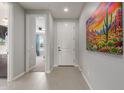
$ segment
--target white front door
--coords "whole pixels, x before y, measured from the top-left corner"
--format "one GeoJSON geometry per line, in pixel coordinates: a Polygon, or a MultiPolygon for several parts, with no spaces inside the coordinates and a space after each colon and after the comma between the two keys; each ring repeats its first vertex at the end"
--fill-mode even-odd
{"type": "Polygon", "coordinates": [[[75,61],[74,63],[75,59],[75,28],[74,30],[75,26],[75,23],[73,22],[57,22],[57,45],[58,51],[57,49],[58,53],[58,63],[59,61],[58,65],[75,65],[75,61]]]}

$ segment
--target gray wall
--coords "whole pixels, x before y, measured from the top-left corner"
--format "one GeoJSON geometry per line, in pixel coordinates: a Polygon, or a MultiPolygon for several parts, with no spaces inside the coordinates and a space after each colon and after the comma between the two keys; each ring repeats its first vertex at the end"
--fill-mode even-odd
{"type": "Polygon", "coordinates": [[[21,8],[18,4],[14,3],[12,3],[12,13],[11,17],[12,16],[11,18],[13,26],[12,29],[13,27],[12,35],[13,33],[12,37],[13,35],[12,39],[13,37],[12,46],[13,46],[12,48],[13,52],[12,50],[13,60],[13,67],[12,65],[13,69],[13,76],[12,76],[13,78],[20,74],[24,72],[24,63],[25,65],[24,56],[25,56],[24,53],[24,37],[25,39],[24,34],[25,34],[24,31],[24,12],[23,8],[21,8]]]}
{"type": "Polygon", "coordinates": [[[93,12],[97,7],[99,3],[87,3],[83,8],[83,10],[81,14],[81,16],[79,20],[79,65],[83,72],[86,77],[93,88],[94,89],[124,89],[124,55],[122,56],[113,55],[109,54],[102,53],[89,51],[86,50],[86,21],[93,12]]]}

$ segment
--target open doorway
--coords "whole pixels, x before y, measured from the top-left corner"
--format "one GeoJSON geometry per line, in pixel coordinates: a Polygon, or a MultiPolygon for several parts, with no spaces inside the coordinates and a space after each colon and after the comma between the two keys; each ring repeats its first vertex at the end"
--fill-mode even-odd
{"type": "Polygon", "coordinates": [[[7,80],[7,71],[8,57],[8,11],[9,13],[8,8],[8,3],[2,3],[1,1],[0,6],[0,78],[6,78],[7,80]]]}
{"type": "Polygon", "coordinates": [[[46,30],[45,21],[45,17],[41,16],[37,16],[35,19],[35,24],[36,22],[35,26],[36,24],[35,38],[35,42],[36,48],[35,46],[36,50],[36,63],[35,67],[30,71],[35,72],[45,72],[45,34],[46,30]]]}

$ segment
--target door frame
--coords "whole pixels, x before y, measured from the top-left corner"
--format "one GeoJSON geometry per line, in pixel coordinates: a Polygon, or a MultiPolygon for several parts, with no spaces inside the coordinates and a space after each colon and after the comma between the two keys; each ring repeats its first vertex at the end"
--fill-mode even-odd
{"type": "Polygon", "coordinates": [[[11,3],[7,3],[9,8],[8,11],[8,45],[7,58],[7,80],[8,82],[12,81],[14,77],[13,76],[13,64],[14,66],[13,61],[14,53],[13,55],[14,47],[13,48],[14,40],[14,17],[13,4],[11,3]]]}
{"type": "MultiPolygon", "coordinates": [[[[75,40],[76,38],[76,36],[77,24],[76,26],[77,20],[75,19],[59,19],[55,20],[55,28],[56,34],[54,38],[55,42],[54,41],[55,45],[54,51],[55,49],[54,53],[55,51],[54,56],[55,62],[54,67],[60,66],[59,65],[59,59],[58,56],[59,58],[58,50],[58,46],[57,48],[58,44],[58,40],[57,42],[58,38],[57,25],[58,22],[71,22],[75,23],[75,28],[74,26],[75,34],[75,40]]],[[[74,57],[74,66],[77,66],[77,62],[76,55],[74,55],[75,59],[74,57]]],[[[75,41],[75,45],[76,43],[76,40],[75,41]]],[[[76,51],[75,49],[75,54],[76,52],[76,51]]],[[[76,50],[76,47],[76,45],[75,47],[76,50]]]]}
{"type": "MultiPolygon", "coordinates": [[[[44,48],[45,52],[45,73],[47,73],[47,71],[46,66],[47,68],[49,63],[47,61],[47,57],[48,59],[47,54],[47,49],[48,51],[47,46],[48,48],[47,44],[48,46],[47,41],[47,29],[48,31],[47,24],[47,15],[45,14],[29,13],[29,15],[27,12],[26,17],[26,61],[25,68],[25,72],[28,72],[35,67],[36,66],[34,66],[30,68],[29,65],[29,54],[28,56],[29,48],[28,50],[29,40],[28,42],[29,38],[28,40],[29,36],[28,32],[29,34],[28,25],[29,25],[28,22],[28,16],[31,15],[36,16],[34,17],[43,16],[45,15],[45,19],[46,21],[45,20],[46,24],[45,22],[46,26],[46,31],[44,39],[46,40],[44,40],[45,42],[44,48]]],[[[35,50],[36,52],[36,47],[35,50]]],[[[36,55],[36,53],[34,54],[36,55]]],[[[37,56],[35,56],[35,57],[36,57],[37,56]]],[[[36,61],[36,60],[35,59],[35,61],[36,61]]]]}

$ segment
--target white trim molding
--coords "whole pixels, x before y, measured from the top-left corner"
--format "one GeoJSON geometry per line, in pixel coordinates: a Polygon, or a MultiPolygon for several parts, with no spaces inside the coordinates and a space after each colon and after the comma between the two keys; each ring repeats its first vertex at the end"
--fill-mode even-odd
{"type": "Polygon", "coordinates": [[[56,65],[55,63],[53,67],[58,67],[57,63],[56,65]]]}
{"type": "Polygon", "coordinates": [[[80,66],[76,64],[73,66],[78,67],[80,66]]]}
{"type": "Polygon", "coordinates": [[[9,8],[8,12],[9,12],[8,16],[9,20],[8,27],[8,56],[7,60],[8,58],[7,65],[7,81],[9,82],[13,80],[13,63],[14,59],[13,61],[14,53],[13,55],[14,51],[14,47],[13,49],[14,41],[14,37],[13,39],[14,35],[13,37],[14,33],[13,31],[14,27],[14,18],[13,11],[14,13],[13,8],[13,4],[12,3],[8,3],[9,8]]]}
{"type": "Polygon", "coordinates": [[[53,71],[54,67],[52,67],[51,70],[46,71],[47,74],[51,73],[53,71]]]}
{"type": "Polygon", "coordinates": [[[12,80],[13,81],[21,77],[26,73],[24,72],[14,77],[12,80]]]}
{"type": "Polygon", "coordinates": [[[35,67],[37,66],[35,65],[33,66],[28,69],[26,69],[26,73],[27,73],[35,67]]]}
{"type": "Polygon", "coordinates": [[[30,67],[28,72],[37,66],[35,65],[31,67],[30,67]]]}
{"type": "Polygon", "coordinates": [[[81,73],[88,85],[91,91],[92,89],[93,91],[93,88],[87,78],[83,72],[81,72],[81,73]]]}
{"type": "Polygon", "coordinates": [[[86,76],[80,67],[81,66],[78,66],[79,70],[80,71],[82,76],[85,80],[87,84],[91,91],[92,89],[93,91],[93,88],[86,76]]]}

